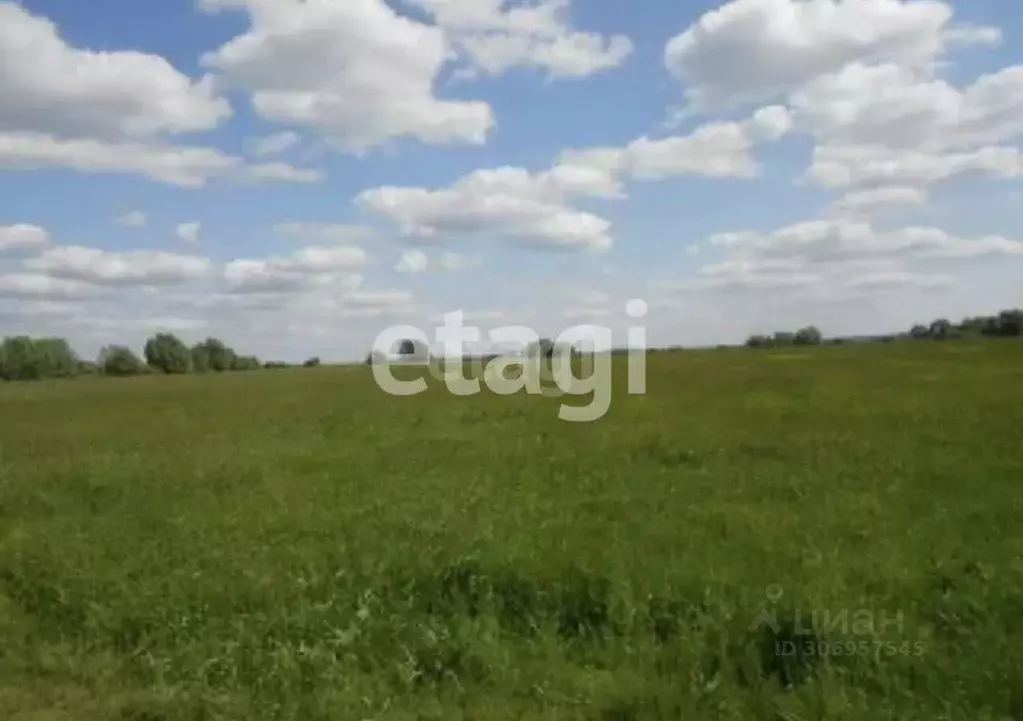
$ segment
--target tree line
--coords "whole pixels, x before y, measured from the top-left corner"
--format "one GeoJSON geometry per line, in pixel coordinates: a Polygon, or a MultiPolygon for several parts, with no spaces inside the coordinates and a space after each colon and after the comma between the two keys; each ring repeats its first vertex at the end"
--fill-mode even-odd
{"type": "MultiPolygon", "coordinates": [[[[262,363],[256,356],[240,354],[220,340],[212,337],[190,346],[172,333],[159,333],[146,340],[141,357],[127,346],[111,345],[103,348],[95,361],[82,360],[64,338],[37,338],[26,336],[7,336],[0,345],[0,379],[11,381],[69,377],[95,374],[120,377],[147,374],[173,374],[248,371],[264,368],[284,368],[290,364],[279,362],[262,363]]],[[[319,365],[319,358],[311,358],[302,365],[308,367],[319,365]]]]}
{"type": "Polygon", "coordinates": [[[807,326],[794,332],[784,331],[779,331],[771,335],[753,335],[748,338],[745,345],[751,348],[765,348],[818,345],[823,342],[823,336],[820,330],[814,326],[807,326]]]}
{"type": "MultiPolygon", "coordinates": [[[[7,336],[0,344],[0,380],[34,380],[96,374],[111,376],[130,376],[144,374],[176,374],[245,371],[292,367],[288,363],[273,361],[263,363],[255,356],[240,354],[220,340],[212,337],[190,346],[172,333],[159,333],[146,340],[141,358],[127,346],[111,345],[103,348],[94,362],[80,359],[65,339],[52,337],[7,336]]],[[[990,316],[968,317],[957,323],[942,318],[927,324],[918,323],[905,333],[864,338],[863,341],[924,340],[945,340],[987,337],[1023,337],[1023,309],[1009,309],[990,316]]],[[[751,348],[771,348],[847,342],[852,339],[835,338],[826,340],[816,326],[807,326],[794,331],[779,331],[771,335],[751,335],[744,344],[751,348]]],[[[526,354],[551,358],[556,346],[550,339],[542,339],[526,348],[526,354]]],[[[416,357],[427,351],[410,339],[399,343],[399,356],[416,357]]],[[[367,355],[365,363],[387,362],[384,355],[374,351],[367,355]]],[[[320,366],[320,358],[314,357],[302,363],[303,367],[320,366]]]]}
{"type": "MultiPolygon", "coordinates": [[[[925,340],[946,340],[988,337],[994,338],[1023,337],[1023,309],[1007,309],[993,315],[968,317],[956,324],[945,318],[934,320],[928,324],[918,323],[905,332],[859,339],[864,341],[925,340]]],[[[812,325],[793,332],[778,332],[772,335],[751,335],[744,345],[753,348],[765,348],[842,343],[850,339],[836,338],[825,340],[819,330],[812,325]]]]}
{"type": "Polygon", "coordinates": [[[922,324],[915,324],[906,335],[913,339],[930,339],[941,340],[977,337],[1023,337],[1023,309],[1008,309],[995,315],[964,318],[958,325],[946,319],[937,319],[926,325],[922,324]]]}

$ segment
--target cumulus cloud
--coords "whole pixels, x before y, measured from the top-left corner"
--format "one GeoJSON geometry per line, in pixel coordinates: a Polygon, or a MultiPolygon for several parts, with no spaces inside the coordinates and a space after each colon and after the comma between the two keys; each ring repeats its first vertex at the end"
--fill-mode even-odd
{"type": "Polygon", "coordinates": [[[78,246],[57,246],[45,251],[37,257],[24,261],[27,268],[59,278],[75,279],[98,285],[153,285],[174,284],[203,278],[209,275],[214,265],[209,259],[159,251],[143,250],[116,252],[78,246]]]}
{"type": "Polygon", "coordinates": [[[202,58],[204,65],[218,72],[225,83],[250,91],[254,110],[266,119],[312,129],[351,150],[361,151],[399,137],[409,137],[434,144],[483,143],[495,120],[487,103],[473,100],[447,100],[437,97],[432,85],[450,55],[443,29],[421,23],[396,13],[384,0],[352,0],[348,2],[257,0],[201,0],[200,6],[211,12],[223,9],[245,9],[251,22],[248,30],[202,58]]]}
{"type": "Polygon", "coordinates": [[[927,185],[969,174],[986,175],[1007,179],[1023,177],[1023,156],[1018,149],[1011,147],[988,147],[964,152],[946,153],[931,153],[911,149],[901,150],[879,145],[823,145],[814,147],[811,165],[806,174],[807,178],[821,185],[836,188],[855,186],[900,185],[927,185]]]}
{"type": "Polygon", "coordinates": [[[251,144],[251,151],[253,155],[260,157],[270,155],[275,155],[283,153],[297,145],[301,139],[299,135],[291,130],[278,133],[255,139],[251,144]]]}
{"type": "Polygon", "coordinates": [[[893,62],[906,67],[927,68],[952,45],[998,42],[1001,34],[994,28],[977,28],[952,24],[952,6],[937,0],[871,0],[867,2],[845,2],[838,0],[733,0],[701,16],[694,24],[670,40],[665,47],[664,61],[671,74],[685,84],[687,98],[693,107],[706,108],[738,101],[763,101],[795,91],[822,74],[835,72],[855,61],[875,63],[893,62]]]}
{"type": "Polygon", "coordinates": [[[370,308],[382,306],[406,306],[414,302],[414,296],[411,292],[402,290],[383,290],[377,291],[364,290],[352,292],[344,296],[341,302],[345,304],[365,308],[370,308]]]}
{"type": "Polygon", "coordinates": [[[623,180],[653,180],[667,176],[687,174],[715,177],[754,177],[760,169],[750,153],[754,144],[779,138],[789,129],[789,117],[784,107],[763,108],[744,122],[708,123],[688,135],[657,140],[641,138],[624,147],[603,147],[564,151],[552,169],[534,173],[521,168],[504,167],[474,171],[444,189],[387,186],[364,191],[356,199],[357,205],[393,219],[407,237],[424,242],[439,242],[448,236],[490,234],[538,247],[606,251],[613,246],[610,221],[571,206],[571,200],[584,197],[612,199],[624,198],[623,180]]]}
{"type": "Polygon", "coordinates": [[[927,186],[955,178],[984,175],[1007,179],[1023,176],[1023,159],[1013,143],[1023,132],[1023,66],[1006,67],[957,86],[941,75],[951,48],[974,44],[994,45],[1002,38],[999,29],[955,23],[951,4],[940,0],[872,0],[868,2],[842,2],[838,0],[733,0],[705,14],[665,46],[665,62],[673,74],[685,83],[689,112],[708,111],[729,104],[783,98],[788,108],[788,130],[810,135],[814,140],[813,159],[802,180],[850,191],[827,208],[827,214],[868,216],[896,208],[924,207],[928,201],[927,186]]]}
{"type": "Polygon", "coordinates": [[[259,259],[238,259],[227,263],[222,274],[234,292],[294,292],[329,286],[355,287],[361,283],[361,277],[354,271],[364,265],[367,259],[366,253],[360,248],[352,246],[309,246],[287,257],[274,257],[259,259]]]}
{"type": "Polygon", "coordinates": [[[38,226],[27,224],[16,224],[8,226],[0,226],[0,254],[9,253],[34,252],[47,248],[51,242],[51,236],[45,229],[38,226]]]}
{"type": "Polygon", "coordinates": [[[842,218],[807,221],[784,227],[767,234],[747,233],[734,236],[730,245],[738,251],[737,259],[729,262],[747,267],[753,264],[762,269],[768,260],[778,268],[793,270],[806,264],[854,260],[902,257],[937,259],[967,258],[988,255],[1023,255],[1023,242],[996,236],[965,238],[950,234],[938,228],[924,227],[908,227],[887,231],[876,230],[869,222],[842,218]]]}
{"type": "Polygon", "coordinates": [[[564,203],[573,195],[607,191],[605,183],[576,183],[574,177],[568,179],[551,172],[533,174],[523,169],[506,167],[490,170],[480,170],[463,177],[450,187],[437,190],[412,187],[382,187],[362,192],[356,199],[357,204],[374,212],[388,216],[398,224],[402,232],[410,238],[435,242],[447,236],[488,234],[551,248],[585,248],[593,250],[606,250],[612,245],[609,222],[593,214],[573,209],[564,203]]]}
{"type": "Polygon", "coordinates": [[[179,224],[176,228],[176,235],[179,240],[184,243],[191,246],[198,245],[201,226],[200,221],[193,221],[179,224]]]}
{"type": "Polygon", "coordinates": [[[421,250],[415,249],[411,249],[403,252],[398,262],[394,268],[396,272],[409,275],[416,274],[423,272],[427,269],[429,261],[426,253],[421,250]]]}
{"type": "Polygon", "coordinates": [[[953,284],[956,280],[954,276],[949,274],[923,274],[897,270],[893,271],[884,271],[853,276],[845,282],[846,287],[876,290],[910,287],[925,288],[939,288],[953,284]]]}
{"type": "Polygon", "coordinates": [[[393,269],[402,275],[413,275],[432,270],[445,271],[456,271],[471,268],[478,264],[478,260],[469,256],[457,253],[444,251],[432,258],[424,251],[420,249],[409,249],[404,251],[393,269]]]}
{"type": "Polygon", "coordinates": [[[50,300],[55,301],[81,299],[97,295],[101,289],[80,280],[53,277],[42,273],[1,273],[0,278],[0,297],[37,300],[50,300]]]}
{"type": "Polygon", "coordinates": [[[593,167],[639,180],[657,180],[676,175],[690,174],[712,177],[729,177],[750,178],[759,174],[761,168],[752,155],[752,150],[757,143],[775,141],[791,130],[792,122],[789,113],[784,106],[769,106],[758,110],[752,117],[742,122],[712,122],[699,126],[690,134],[657,139],[639,138],[620,148],[609,147],[565,151],[561,157],[561,162],[572,167],[593,167]]]}
{"type": "Polygon", "coordinates": [[[301,168],[282,162],[250,164],[244,169],[249,177],[258,180],[276,180],[300,183],[314,183],[322,181],[326,176],[322,171],[306,168],[301,168]]]}
{"type": "Polygon", "coordinates": [[[212,148],[163,146],[134,143],[114,143],[91,139],[77,139],[67,140],[36,133],[0,134],[0,168],[15,169],[34,169],[58,166],[69,167],[86,173],[128,173],[141,174],[161,182],[188,187],[201,187],[210,176],[222,174],[238,165],[239,160],[212,148]]]}
{"type": "Polygon", "coordinates": [[[439,27],[443,29],[472,66],[461,75],[470,75],[476,70],[497,75],[515,67],[533,67],[545,70],[550,78],[579,78],[619,66],[632,54],[633,44],[624,34],[605,37],[597,33],[574,30],[569,23],[570,0],[542,0],[538,2],[510,2],[504,0],[410,0],[412,4],[428,12],[439,27]]]}
{"type": "Polygon", "coordinates": [[[925,206],[928,200],[928,193],[924,189],[908,186],[884,186],[880,187],[851,191],[830,205],[829,212],[834,215],[859,215],[864,216],[898,208],[908,208],[925,206]]]}
{"type": "Polygon", "coordinates": [[[209,179],[217,177],[246,177],[257,180],[275,180],[299,182],[313,182],[323,177],[318,172],[298,169],[280,163],[248,165],[240,158],[228,155],[215,148],[129,142],[111,142],[95,139],[63,139],[39,133],[0,133],[0,168],[14,170],[32,170],[66,166],[84,173],[142,175],[159,182],[185,187],[196,188],[204,186],[209,179]]]}
{"type": "Polygon", "coordinates": [[[212,129],[231,114],[228,102],[217,96],[210,78],[193,80],[176,69],[163,57],[135,51],[94,51],[73,48],[61,37],[55,25],[48,19],[32,14],[16,3],[4,1],[0,3],[0,66],[18,71],[0,73],[0,131],[28,131],[109,139],[152,136],[158,133],[179,133],[212,129]]]}
{"type": "Polygon", "coordinates": [[[922,75],[913,69],[890,63],[878,65],[851,63],[838,71],[815,78],[793,96],[792,105],[798,123],[826,145],[877,145],[938,153],[999,144],[1023,135],[1023,66],[1012,66],[981,77],[960,90],[944,80],[922,75]]]}

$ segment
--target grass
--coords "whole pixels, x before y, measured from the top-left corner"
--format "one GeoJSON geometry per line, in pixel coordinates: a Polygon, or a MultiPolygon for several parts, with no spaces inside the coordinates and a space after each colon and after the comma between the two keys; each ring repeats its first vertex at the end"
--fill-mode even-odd
{"type": "Polygon", "coordinates": [[[1023,719],[1023,447],[1023,344],[1015,342],[862,345],[773,352],[729,350],[650,355],[646,396],[625,396],[624,358],[616,360],[616,394],[608,416],[592,424],[558,421],[558,399],[523,395],[454,397],[436,388],[401,399],[380,393],[366,368],[275,371],[245,374],[5,384],[0,398],[0,719],[154,721],[233,719],[648,721],[656,719],[909,720],[1023,719]],[[778,623],[756,623],[763,610],[778,623]]]}

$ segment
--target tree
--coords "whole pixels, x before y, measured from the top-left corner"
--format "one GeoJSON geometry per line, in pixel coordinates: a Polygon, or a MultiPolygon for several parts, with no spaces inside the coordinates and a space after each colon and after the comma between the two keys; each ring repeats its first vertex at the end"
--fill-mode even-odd
{"type": "Polygon", "coordinates": [[[101,350],[97,363],[103,374],[111,376],[129,376],[145,372],[145,363],[128,348],[123,346],[107,346],[101,350]]]}
{"type": "Polygon", "coordinates": [[[986,336],[996,336],[1003,335],[1004,325],[1003,319],[1000,315],[999,317],[984,317],[980,333],[986,336]]]}
{"type": "Polygon", "coordinates": [[[959,330],[961,334],[966,336],[993,335],[990,331],[990,318],[978,317],[965,318],[959,325],[959,330]]]}
{"type": "Polygon", "coordinates": [[[415,354],[417,350],[416,345],[414,340],[405,338],[401,340],[398,347],[398,354],[402,356],[410,356],[415,354]]]}
{"type": "Polygon", "coordinates": [[[1000,313],[997,319],[997,334],[1003,336],[1023,336],[1023,310],[1005,310],[1000,313]]]}
{"type": "Polygon", "coordinates": [[[44,370],[33,339],[27,336],[18,336],[14,337],[6,337],[0,347],[0,374],[6,380],[37,380],[44,377],[44,370]]]}
{"type": "Polygon", "coordinates": [[[915,324],[910,331],[910,337],[917,340],[931,338],[930,330],[925,326],[921,324],[915,324]]]}
{"type": "Polygon", "coordinates": [[[167,374],[180,374],[189,372],[192,366],[192,355],[188,347],[175,335],[168,333],[159,333],[147,340],[144,349],[144,354],[147,364],[152,368],[167,374]]]}
{"type": "Polygon", "coordinates": [[[42,360],[45,374],[49,377],[71,377],[78,374],[79,358],[65,339],[52,337],[36,339],[37,350],[42,360]]]}
{"type": "Polygon", "coordinates": [[[814,326],[807,326],[800,329],[795,333],[794,340],[795,345],[819,345],[822,340],[822,335],[819,329],[814,326]]]}
{"type": "Polygon", "coordinates": [[[191,366],[194,372],[203,373],[210,371],[210,359],[208,350],[205,343],[196,343],[190,350],[191,366]]]}
{"type": "Polygon", "coordinates": [[[934,339],[939,340],[947,340],[952,334],[952,324],[946,319],[934,320],[929,329],[929,336],[934,339]]]}
{"type": "Polygon", "coordinates": [[[231,370],[236,356],[235,352],[218,339],[210,337],[192,348],[192,358],[193,366],[198,372],[209,371],[223,372],[231,370]]]}
{"type": "Polygon", "coordinates": [[[258,358],[251,356],[236,356],[233,360],[231,370],[236,371],[248,371],[260,369],[262,366],[258,358]]]}
{"type": "Polygon", "coordinates": [[[398,347],[398,354],[402,360],[408,362],[421,361],[425,361],[429,359],[429,349],[427,345],[421,342],[407,338],[400,341],[398,347]]]}
{"type": "Polygon", "coordinates": [[[7,380],[35,380],[52,377],[68,377],[76,375],[79,371],[79,359],[65,339],[59,338],[31,338],[27,336],[6,337],[0,345],[0,378],[7,380]]]}

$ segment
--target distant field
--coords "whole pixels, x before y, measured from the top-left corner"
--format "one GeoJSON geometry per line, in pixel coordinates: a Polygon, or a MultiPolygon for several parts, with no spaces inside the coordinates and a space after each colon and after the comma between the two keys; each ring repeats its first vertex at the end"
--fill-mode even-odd
{"type": "Polygon", "coordinates": [[[586,425],[557,420],[558,399],[520,395],[452,397],[439,387],[405,399],[383,395],[366,368],[289,370],[203,376],[94,379],[0,385],[0,719],[150,721],[241,719],[624,721],[729,719],[907,721],[1023,719],[1023,341],[980,343],[921,342],[771,351],[723,350],[650,355],[646,396],[625,396],[624,358],[616,359],[616,395],[606,418],[586,425]],[[830,658],[797,654],[809,638],[830,658]]]}

